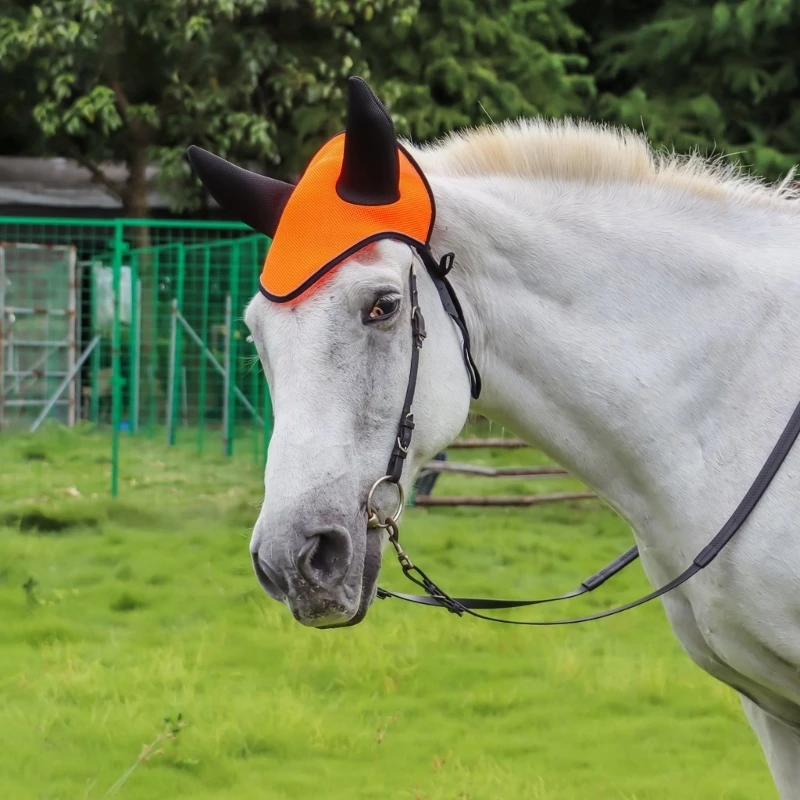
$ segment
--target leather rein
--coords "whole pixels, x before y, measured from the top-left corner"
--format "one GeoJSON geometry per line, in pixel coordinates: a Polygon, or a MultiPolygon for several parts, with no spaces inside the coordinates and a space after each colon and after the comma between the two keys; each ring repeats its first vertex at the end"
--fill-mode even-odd
{"type": "MultiPolygon", "coordinates": [[[[647,603],[672,591],[713,562],[742,526],[779,470],[800,432],[800,403],[796,408],[765,463],[740,503],[720,530],[684,571],[663,586],[637,599],[603,612],[572,618],[544,621],[521,621],[498,618],[481,612],[541,605],[572,599],[592,592],[638,559],[639,551],[635,546],[583,581],[577,588],[559,596],[529,600],[513,600],[455,597],[446,592],[415,564],[400,545],[397,522],[403,509],[404,497],[400,479],[414,428],[412,407],[416,386],[420,353],[426,334],[423,316],[419,306],[416,271],[412,262],[409,278],[411,314],[412,351],[409,378],[397,436],[389,461],[387,473],[372,486],[367,499],[368,525],[370,529],[386,530],[405,576],[424,591],[425,595],[413,595],[377,588],[377,598],[395,598],[417,604],[444,608],[459,616],[467,615],[498,623],[531,626],[547,626],[583,623],[612,616],[647,603]],[[373,492],[384,482],[394,483],[400,493],[395,513],[381,522],[372,504],[373,492]]],[[[471,353],[469,334],[461,307],[447,276],[455,260],[451,252],[437,262],[428,247],[416,249],[436,288],[445,310],[461,331],[463,356],[470,381],[472,399],[478,399],[481,389],[481,378],[471,353]]]]}

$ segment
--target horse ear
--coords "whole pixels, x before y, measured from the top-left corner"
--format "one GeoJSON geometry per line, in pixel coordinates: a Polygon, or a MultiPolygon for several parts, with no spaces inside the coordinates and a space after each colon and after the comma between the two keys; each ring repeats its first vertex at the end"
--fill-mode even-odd
{"type": "Polygon", "coordinates": [[[360,205],[383,205],[395,202],[400,198],[399,185],[399,153],[394,129],[390,116],[377,96],[363,79],[352,76],[348,81],[348,108],[342,169],[336,187],[338,195],[348,202],[360,205]]]}
{"type": "Polygon", "coordinates": [[[207,151],[193,145],[188,148],[188,158],[195,172],[205,187],[221,207],[233,214],[252,228],[273,238],[282,213],[294,188],[291,184],[286,183],[242,169],[207,151]]]}

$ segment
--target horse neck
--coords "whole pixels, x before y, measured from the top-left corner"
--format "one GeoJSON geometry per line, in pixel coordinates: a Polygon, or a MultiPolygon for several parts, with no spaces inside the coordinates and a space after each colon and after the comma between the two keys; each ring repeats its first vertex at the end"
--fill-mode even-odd
{"type": "Polygon", "coordinates": [[[457,253],[452,279],[463,301],[484,380],[484,393],[475,410],[497,420],[540,447],[595,490],[637,528],[661,512],[673,523],[686,523],[694,509],[701,513],[722,474],[733,488],[729,499],[722,487],[722,501],[734,503],[749,484],[800,396],[800,383],[783,359],[800,359],[800,331],[796,311],[800,302],[800,224],[792,213],[723,205],[703,197],[675,197],[644,187],[584,187],[508,179],[434,179],[438,213],[434,248],[457,253]]]}

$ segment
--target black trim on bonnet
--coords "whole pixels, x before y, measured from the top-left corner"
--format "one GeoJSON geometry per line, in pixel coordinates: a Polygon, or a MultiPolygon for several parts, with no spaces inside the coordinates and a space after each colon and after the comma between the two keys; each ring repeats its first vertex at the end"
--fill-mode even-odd
{"type": "Polygon", "coordinates": [[[272,302],[281,303],[288,302],[297,298],[309,289],[320,279],[341,262],[369,244],[382,239],[393,239],[401,241],[413,247],[419,252],[429,247],[436,219],[436,206],[434,194],[424,173],[415,160],[401,144],[397,143],[397,148],[404,153],[421,178],[430,198],[431,206],[431,218],[425,241],[423,242],[401,233],[392,231],[382,231],[361,240],[324,265],[299,287],[286,295],[273,295],[265,289],[259,277],[259,289],[262,295],[272,302]]]}
{"type": "Polygon", "coordinates": [[[353,255],[367,245],[383,239],[391,239],[398,240],[414,248],[418,251],[428,246],[413,238],[397,232],[387,231],[374,234],[358,242],[331,260],[296,289],[286,295],[280,296],[274,295],[267,291],[259,278],[259,290],[267,299],[277,303],[288,302],[297,298],[309,289],[325,275],[347,258],[353,255]]]}

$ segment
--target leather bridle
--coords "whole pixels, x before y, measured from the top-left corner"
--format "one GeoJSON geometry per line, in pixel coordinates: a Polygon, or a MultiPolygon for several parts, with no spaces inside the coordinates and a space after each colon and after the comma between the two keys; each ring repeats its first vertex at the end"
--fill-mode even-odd
{"type": "MultiPolygon", "coordinates": [[[[414,564],[399,542],[398,521],[403,509],[404,495],[400,481],[414,427],[412,407],[416,387],[420,352],[426,335],[424,319],[419,306],[416,271],[413,263],[409,275],[409,289],[411,312],[412,353],[408,384],[395,443],[392,450],[386,474],[374,483],[367,498],[368,525],[370,529],[386,530],[405,576],[425,591],[424,595],[405,594],[378,588],[377,597],[383,599],[391,597],[418,604],[445,608],[460,616],[465,614],[482,619],[507,624],[534,626],[546,626],[582,623],[612,616],[644,604],[664,595],[681,585],[714,561],[742,526],[777,473],[800,433],[800,403],[796,408],[765,463],[739,505],[720,530],[684,571],[666,584],[642,597],[606,611],[574,618],[544,621],[519,621],[490,616],[479,611],[510,609],[557,602],[578,597],[593,591],[638,559],[639,551],[635,546],[583,581],[576,589],[555,597],[530,600],[511,600],[453,597],[432,581],[424,571],[414,564]],[[398,504],[394,513],[381,521],[373,505],[374,490],[385,482],[394,483],[398,489],[398,504]]],[[[417,250],[436,288],[445,310],[461,331],[465,364],[469,376],[472,398],[478,399],[481,389],[481,378],[471,353],[469,335],[461,307],[447,276],[455,260],[451,252],[437,262],[428,247],[417,250]]]]}

